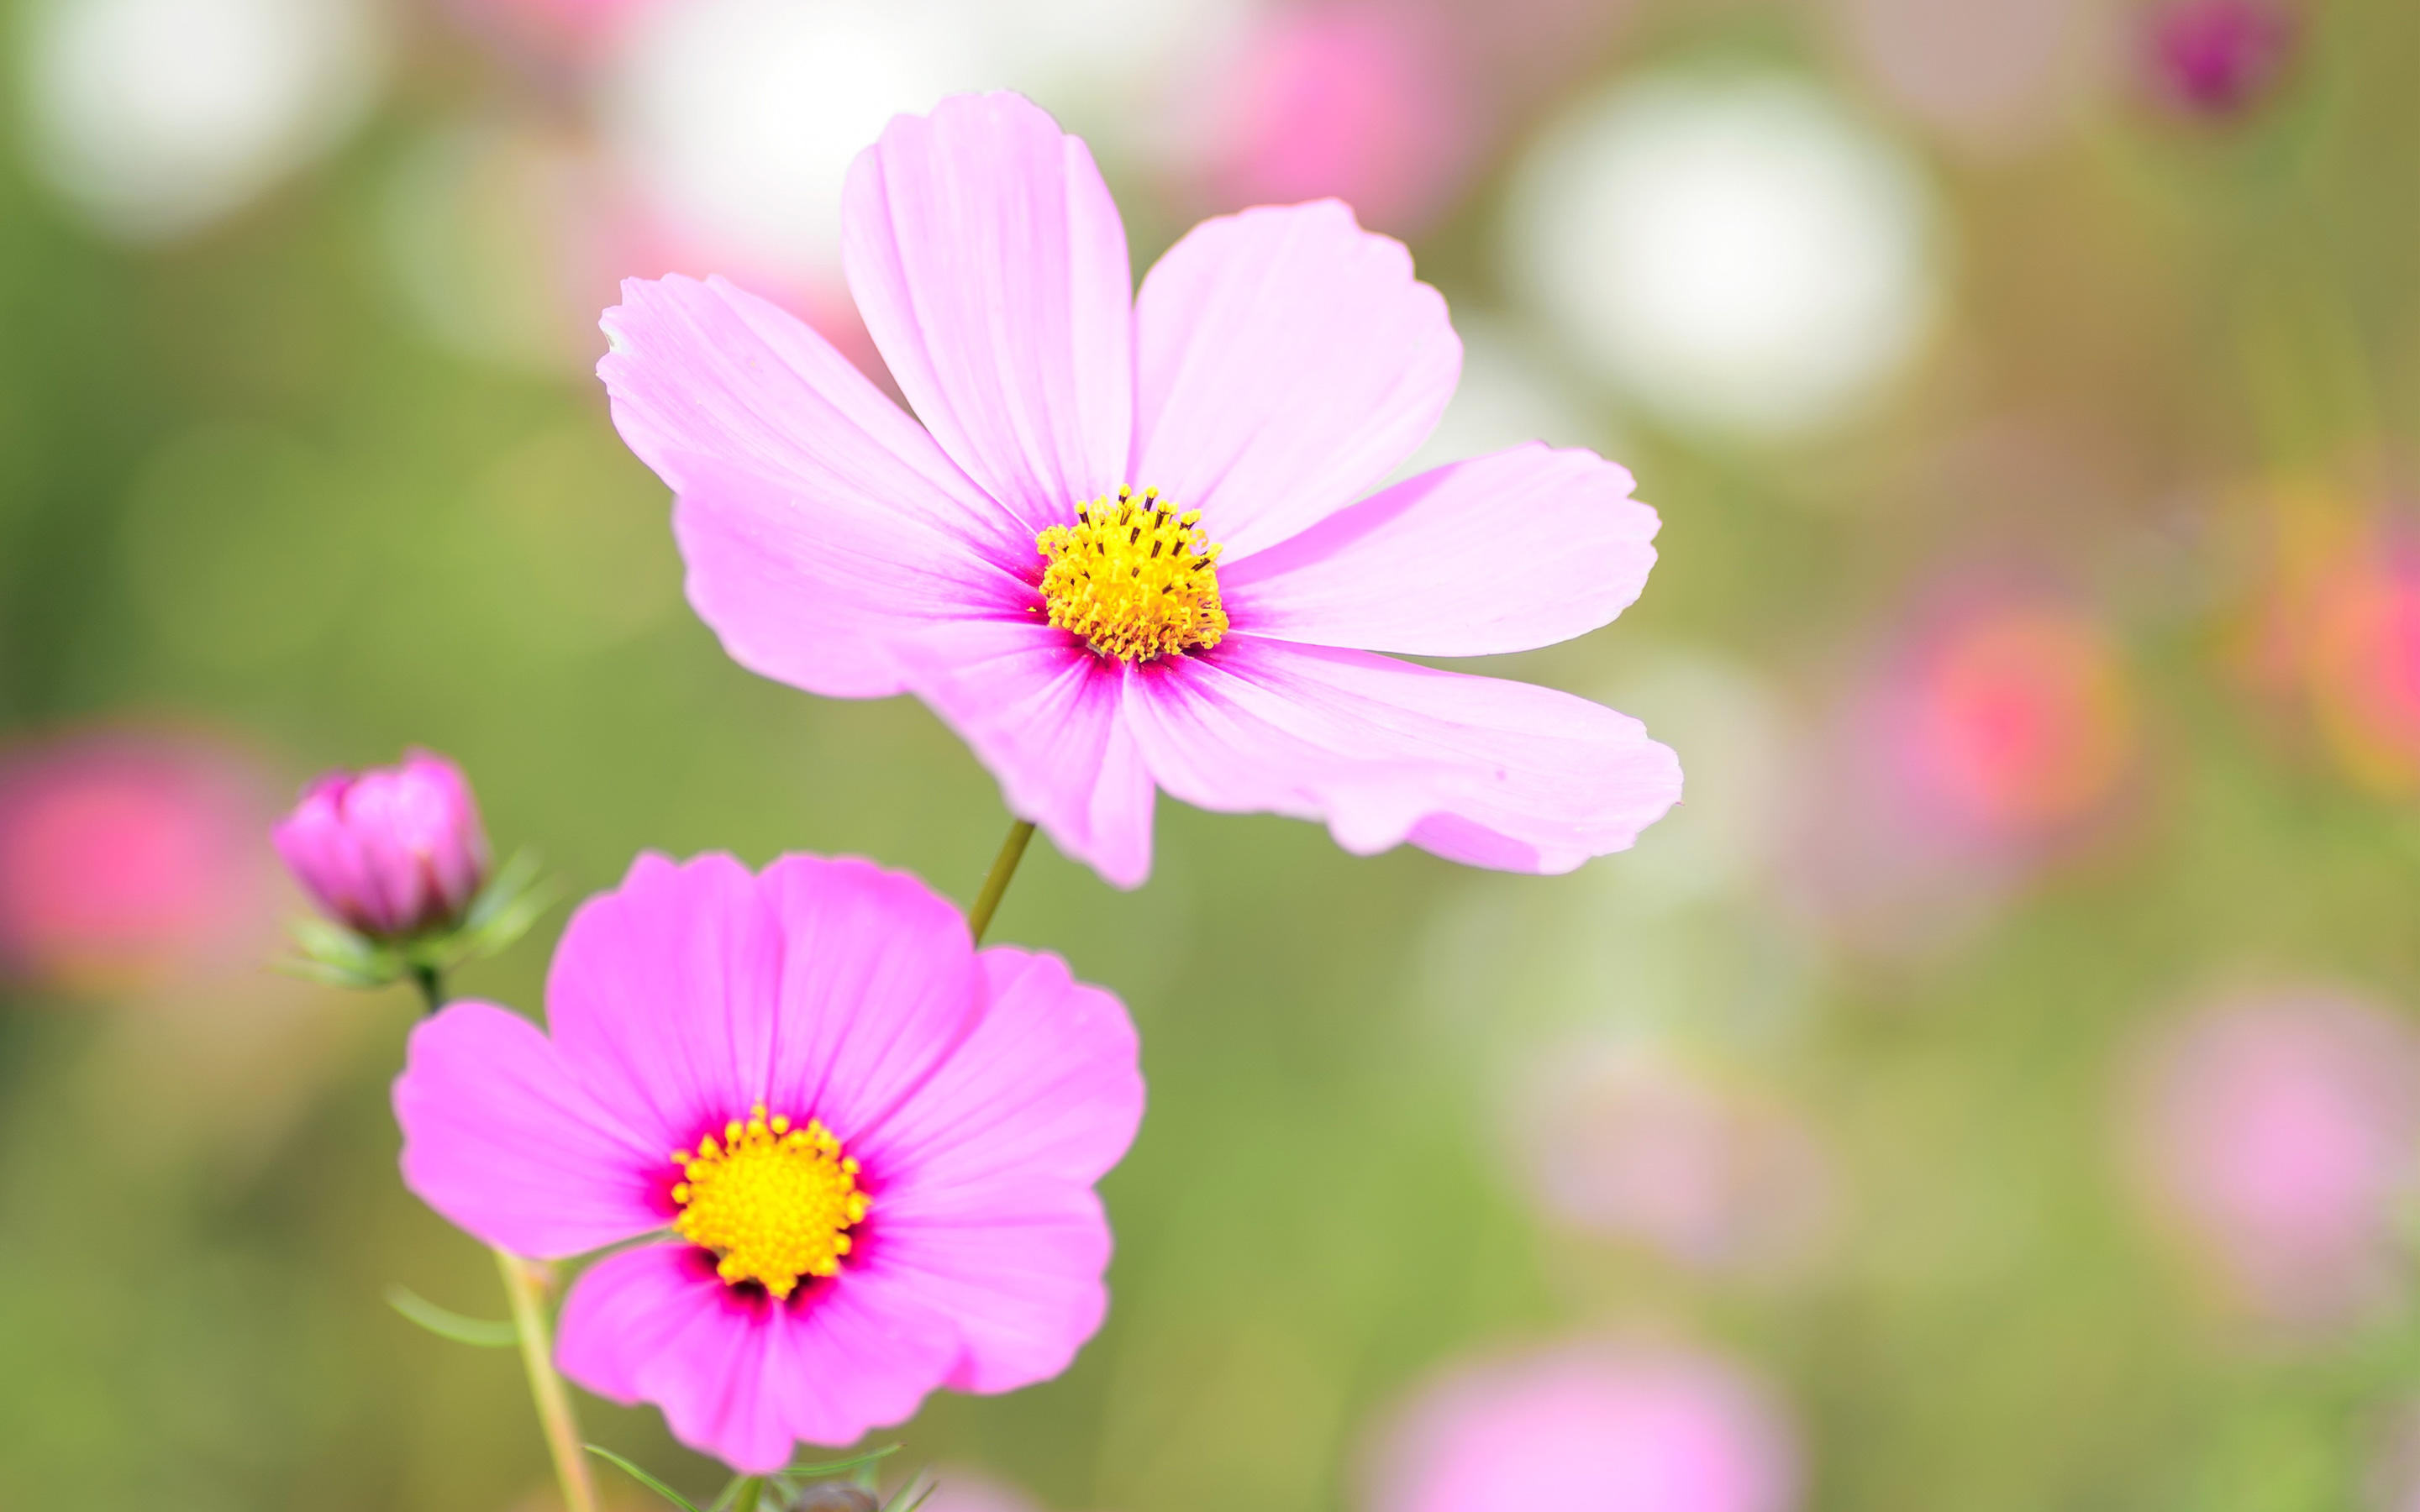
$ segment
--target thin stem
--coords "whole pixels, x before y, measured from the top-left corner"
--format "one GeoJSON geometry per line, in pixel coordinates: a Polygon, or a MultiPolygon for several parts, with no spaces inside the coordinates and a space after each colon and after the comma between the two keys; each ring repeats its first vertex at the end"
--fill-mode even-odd
{"type": "Polygon", "coordinates": [[[425,1014],[433,1015],[443,1006],[446,999],[442,975],[435,966],[422,963],[412,963],[409,968],[413,980],[422,994],[425,1004],[425,1014]]]}
{"type": "Polygon", "coordinates": [[[530,1263],[500,1248],[494,1251],[509,1300],[534,1400],[553,1462],[566,1512],[597,1512],[596,1494],[567,1392],[552,1363],[550,1332],[544,1308],[541,1279],[530,1263]]]}
{"type": "Polygon", "coordinates": [[[968,913],[968,921],[974,943],[980,945],[984,936],[1035,830],[1035,824],[1018,819],[1013,824],[974,903],[968,913]]]}

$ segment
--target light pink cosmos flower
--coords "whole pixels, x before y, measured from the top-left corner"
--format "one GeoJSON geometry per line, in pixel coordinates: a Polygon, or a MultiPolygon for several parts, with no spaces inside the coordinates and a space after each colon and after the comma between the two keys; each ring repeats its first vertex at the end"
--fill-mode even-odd
{"type": "Polygon", "coordinates": [[[1575,1346],[1464,1367],[1435,1383],[1418,1399],[1386,1443],[1376,1468],[1373,1512],[1786,1512],[1796,1504],[1800,1474],[1794,1438],[1785,1418],[1757,1384],[1719,1359],[1689,1352],[1575,1346]]]}
{"type": "Polygon", "coordinates": [[[412,748],[396,766],[324,774],[306,787],[297,807],[272,828],[273,844],[320,910],[354,929],[380,938],[406,935],[458,920],[487,879],[490,854],[473,795],[458,766],[442,756],[412,748]]]}
{"type": "Polygon", "coordinates": [[[1322,818],[1346,850],[1372,854],[1406,841],[1456,861],[1549,873],[1627,845],[1679,797],[1678,762],[1630,717],[1545,687],[1433,670],[1373,653],[1478,656],[1544,646],[1608,623],[1644,587],[1657,521],[1622,469],[1587,452],[1532,444],[1438,469],[1362,500],[1427,435],[1453,389],[1461,350],[1437,293],[1416,281],[1403,246],[1361,230],[1339,202],[1254,209],[1198,225],[1132,293],[1123,225],[1087,149],[1020,96],[952,97],[927,116],[898,116],[851,169],[843,259],[864,320],[921,426],[796,318],[721,280],[632,282],[604,321],[614,348],[600,365],[621,435],[672,486],[690,601],[741,665],[828,697],[917,693],[958,732],[999,778],[1009,806],[1120,887],[1148,875],[1156,790],[1208,809],[1322,818]]]}
{"type": "Polygon", "coordinates": [[[2404,1266],[2397,1238],[2398,1215],[2420,1189],[2420,1035],[2401,1014],[2336,991],[2305,990],[2225,1001],[2173,1024],[2152,1047],[2134,1091],[2135,1153],[2151,1196],[2200,1246],[2235,1299],[2264,1319],[2306,1328],[2352,1321],[2392,1297],[2404,1266]]]}
{"type": "Polygon", "coordinates": [[[140,730],[102,730],[30,742],[0,755],[0,975],[86,991],[146,985],[232,962],[267,942],[272,867],[258,836],[270,810],[260,775],[241,754],[187,734],[140,730]]]}
{"type": "Polygon", "coordinates": [[[1110,1236],[1092,1184],[1126,1151],[1143,1106],[1134,1029],[1114,995],[1073,980],[1060,959],[1003,947],[975,951],[957,911],[914,878],[855,860],[788,856],[756,875],[721,855],[681,863],[643,855],[619,888],[588,901],[568,923],[547,982],[551,1037],[502,1008],[459,1002],[417,1027],[395,1095],[407,1185],[480,1240],[520,1255],[562,1258],[671,1227],[671,1236],[602,1259],[580,1275],[563,1308],[558,1361],[566,1375],[607,1398],[659,1403],[675,1436],[750,1473],[786,1463],[795,1440],[837,1446],[909,1416],[935,1387],[998,1393],[1057,1375],[1102,1320],[1110,1236]]]}

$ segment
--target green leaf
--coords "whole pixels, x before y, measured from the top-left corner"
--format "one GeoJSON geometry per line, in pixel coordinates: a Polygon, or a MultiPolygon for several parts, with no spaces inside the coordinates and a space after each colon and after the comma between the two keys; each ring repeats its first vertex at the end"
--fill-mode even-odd
{"type": "Polygon", "coordinates": [[[792,1463],[780,1473],[787,1477],[813,1478],[830,1478],[873,1463],[897,1453],[902,1446],[895,1443],[843,1459],[826,1462],[792,1463]]]}
{"type": "Polygon", "coordinates": [[[587,1451],[613,1463],[631,1477],[687,1512],[701,1512],[692,1504],[660,1481],[622,1457],[597,1444],[584,1444],[587,1451]]]}
{"type": "Polygon", "coordinates": [[[739,1475],[728,1484],[710,1508],[708,1512],[756,1512],[756,1504],[763,1483],[763,1476],[739,1475]]]}
{"type": "Polygon", "coordinates": [[[904,1488],[883,1512],[917,1512],[939,1489],[938,1478],[925,1483],[923,1489],[903,1506],[899,1503],[908,1488],[904,1488]]]}
{"type": "Polygon", "coordinates": [[[498,1348],[517,1346],[520,1339],[513,1322],[483,1320],[461,1316],[424,1299],[399,1284],[390,1284],[385,1298],[398,1313],[427,1330],[458,1342],[477,1347],[498,1348]]]}

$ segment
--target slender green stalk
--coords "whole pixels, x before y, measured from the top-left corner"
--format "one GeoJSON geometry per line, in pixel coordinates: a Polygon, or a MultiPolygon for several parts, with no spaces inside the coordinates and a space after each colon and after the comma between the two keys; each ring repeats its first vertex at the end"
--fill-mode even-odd
{"type": "Polygon", "coordinates": [[[499,1248],[495,1254],[510,1303],[535,1407],[553,1462],[566,1512],[597,1512],[595,1490],[566,1389],[553,1364],[541,1280],[531,1263],[499,1248]]]}
{"type": "Polygon", "coordinates": [[[1035,826],[1032,822],[1017,820],[1013,825],[973,905],[969,911],[968,921],[974,942],[980,944],[1034,832],[1035,826]]]}
{"type": "MultiPolygon", "coordinates": [[[[492,1250],[499,1265],[541,1427],[554,1464],[566,1512],[597,1512],[593,1481],[566,1387],[552,1363],[551,1333],[545,1309],[544,1285],[540,1273],[528,1262],[500,1247],[492,1250]]],[[[443,1006],[446,996],[442,975],[434,966],[415,963],[411,971],[431,1015],[443,1006]]]]}

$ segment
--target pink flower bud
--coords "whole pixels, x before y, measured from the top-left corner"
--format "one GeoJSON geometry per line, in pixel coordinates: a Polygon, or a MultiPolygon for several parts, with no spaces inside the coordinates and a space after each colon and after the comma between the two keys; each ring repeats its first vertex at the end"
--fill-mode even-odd
{"type": "Polygon", "coordinates": [[[473,795],[457,765],[442,757],[413,748],[399,764],[355,773],[333,772],[311,782],[295,810],[272,828],[272,841],[290,870],[323,913],[365,933],[385,937],[407,935],[458,921],[487,879],[489,853],[473,795]]]}
{"type": "Polygon", "coordinates": [[[2283,69],[2295,36],[2292,16],[2264,0],[2179,0],[2153,14],[2148,45],[2158,85],[2176,105],[2193,114],[2214,117],[2237,115],[2262,96],[2283,69]]]}

